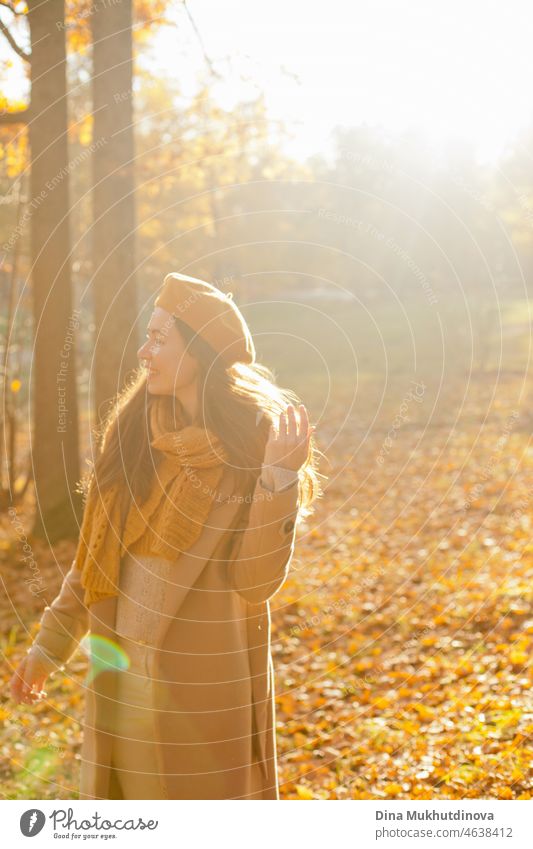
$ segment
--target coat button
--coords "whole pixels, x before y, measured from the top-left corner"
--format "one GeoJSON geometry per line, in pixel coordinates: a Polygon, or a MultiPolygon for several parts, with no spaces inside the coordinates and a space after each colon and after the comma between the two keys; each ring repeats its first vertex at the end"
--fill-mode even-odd
{"type": "Polygon", "coordinates": [[[292,532],[294,528],[295,524],[294,520],[293,519],[289,519],[284,523],[280,532],[281,533],[286,535],[292,532]]]}

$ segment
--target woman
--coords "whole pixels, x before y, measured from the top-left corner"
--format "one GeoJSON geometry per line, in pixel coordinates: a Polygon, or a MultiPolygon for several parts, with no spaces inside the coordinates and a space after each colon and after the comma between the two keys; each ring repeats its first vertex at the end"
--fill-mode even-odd
{"type": "Polygon", "coordinates": [[[311,502],[320,495],[311,427],[303,404],[296,415],[294,393],[275,387],[270,370],[256,362],[254,343],[243,316],[229,296],[204,281],[174,273],[166,276],[149,323],[147,339],[137,354],[145,366],[117,398],[102,427],[98,458],[81,487],[86,503],[76,557],[55,600],[42,616],[40,631],[11,681],[13,699],[31,704],[41,698],[46,677],[69,661],[81,642],[89,654],[79,799],[278,799],[269,600],[285,581],[294,547],[296,520],[311,513],[311,502]]]}

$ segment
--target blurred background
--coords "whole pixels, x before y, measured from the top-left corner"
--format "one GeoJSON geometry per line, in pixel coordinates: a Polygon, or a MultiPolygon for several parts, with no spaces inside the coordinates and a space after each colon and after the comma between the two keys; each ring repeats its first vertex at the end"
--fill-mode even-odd
{"type": "MultiPolygon", "coordinates": [[[[51,602],[73,555],[82,507],[74,487],[91,455],[92,430],[136,362],[155,294],[169,270],[203,278],[232,294],[251,326],[260,359],[307,404],[328,483],[314,516],[301,525],[291,577],[273,603],[281,791],[284,798],[532,798],[531,637],[533,633],[531,515],[531,278],[533,267],[533,139],[531,9],[528,3],[342,2],[328,4],[142,0],[15,2],[0,2],[0,169],[1,565],[4,594],[0,614],[6,672],[33,632],[44,604],[51,602]]],[[[4,709],[2,794],[7,798],[72,798],[76,787],[77,726],[83,658],[38,708],[4,709]],[[50,702],[61,705],[61,720],[39,745],[33,735],[50,720],[50,702]]]]}

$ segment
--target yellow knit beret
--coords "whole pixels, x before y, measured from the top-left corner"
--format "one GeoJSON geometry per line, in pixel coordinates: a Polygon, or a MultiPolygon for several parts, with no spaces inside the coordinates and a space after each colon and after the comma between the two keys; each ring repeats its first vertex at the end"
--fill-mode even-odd
{"type": "Polygon", "coordinates": [[[226,294],[214,286],[204,281],[174,272],[167,274],[156,298],[154,304],[179,318],[208,342],[227,364],[231,364],[235,362],[254,363],[256,356],[255,348],[250,331],[242,314],[233,301],[231,293],[226,294]]]}

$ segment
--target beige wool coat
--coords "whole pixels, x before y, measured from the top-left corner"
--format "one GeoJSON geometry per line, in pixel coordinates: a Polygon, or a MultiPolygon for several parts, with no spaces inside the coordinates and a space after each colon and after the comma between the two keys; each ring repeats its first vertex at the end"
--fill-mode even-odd
{"type": "MultiPolygon", "coordinates": [[[[257,478],[253,495],[241,495],[235,474],[229,468],[224,474],[207,521],[197,541],[185,552],[177,554],[175,580],[170,586],[174,614],[160,631],[151,669],[154,705],[153,715],[156,765],[162,781],[164,799],[251,799],[252,759],[260,761],[262,780],[261,799],[279,799],[275,733],[274,677],[270,647],[270,600],[286,580],[294,547],[299,495],[297,484],[283,491],[269,492],[257,478]]],[[[80,640],[90,634],[115,640],[116,595],[85,607],[78,571],[73,565],[65,577],[59,594],[44,612],[35,643],[65,665],[75,653],[80,640]]],[[[86,689],[79,799],[103,799],[122,798],[112,762],[114,689],[119,671],[109,669],[98,674],[86,689]]]]}

